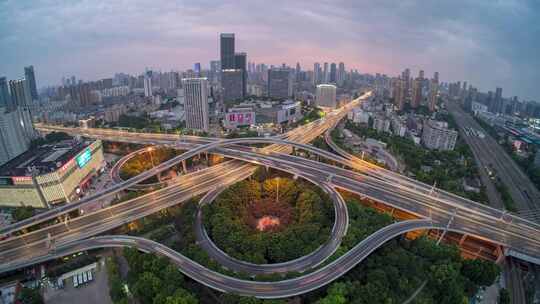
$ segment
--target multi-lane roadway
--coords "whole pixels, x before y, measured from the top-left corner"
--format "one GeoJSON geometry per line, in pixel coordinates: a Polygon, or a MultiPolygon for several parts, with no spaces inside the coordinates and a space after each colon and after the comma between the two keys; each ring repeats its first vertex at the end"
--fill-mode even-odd
{"type": "MultiPolygon", "coordinates": [[[[502,211],[478,204],[371,165],[345,158],[301,144],[308,142],[336,124],[350,107],[330,113],[323,119],[288,132],[287,139],[301,143],[288,142],[277,138],[224,140],[206,139],[195,143],[188,140],[180,141],[173,135],[151,134],[139,136],[112,131],[93,136],[111,140],[128,140],[132,142],[173,145],[179,148],[193,147],[189,151],[146,172],[101,193],[85,199],[57,211],[53,210],[42,216],[4,229],[4,233],[15,231],[57,216],[130,186],[160,172],[186,158],[204,152],[218,153],[241,161],[229,161],[195,173],[204,177],[186,176],[182,187],[171,186],[143,197],[98,211],[67,222],[51,226],[23,236],[13,237],[0,243],[0,270],[4,271],[56,256],[70,246],[68,242],[75,242],[150,213],[185,200],[194,195],[201,194],[226,185],[248,176],[253,172],[254,166],[243,163],[244,161],[276,168],[307,179],[326,182],[334,187],[359,194],[431,220],[413,229],[441,227],[486,239],[534,257],[540,253],[540,229],[535,224],[502,211]],[[290,152],[290,145],[318,154],[358,170],[357,172],[279,152],[290,152]],[[274,145],[261,149],[240,148],[234,145],[246,143],[273,143],[274,145]],[[54,247],[57,251],[52,252],[45,245],[48,234],[54,241],[54,247]]],[[[391,235],[397,235],[412,227],[401,227],[395,231],[387,227],[367,239],[340,259],[324,268],[332,270],[334,274],[315,272],[302,278],[297,285],[286,282],[265,283],[264,288],[252,282],[248,283],[261,289],[254,291],[248,286],[235,287],[235,279],[227,279],[224,287],[210,277],[203,278],[201,282],[217,289],[262,297],[280,297],[303,293],[328,283],[355,265],[366,254],[381,244],[391,235]]],[[[189,272],[187,263],[182,271],[198,280],[197,274],[189,272]]],[[[160,253],[172,258],[176,255],[162,248],[160,253]]],[[[93,132],[83,131],[87,137],[93,132]]]]}

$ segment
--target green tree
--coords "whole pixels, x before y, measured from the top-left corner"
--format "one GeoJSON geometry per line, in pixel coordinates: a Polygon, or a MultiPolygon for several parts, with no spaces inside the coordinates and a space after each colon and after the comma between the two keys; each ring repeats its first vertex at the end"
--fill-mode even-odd
{"type": "Polygon", "coordinates": [[[152,273],[148,272],[144,272],[137,281],[134,285],[133,290],[136,297],[144,304],[149,304],[153,303],[154,298],[158,295],[163,287],[161,280],[157,276],[152,273]]]}
{"type": "Polygon", "coordinates": [[[498,304],[510,304],[511,302],[510,298],[510,294],[508,290],[504,288],[499,289],[498,304]]]}
{"type": "Polygon", "coordinates": [[[21,291],[19,295],[19,300],[21,304],[40,304],[44,303],[43,299],[40,292],[39,293],[39,289],[35,289],[24,287],[21,291]]]}
{"type": "Polygon", "coordinates": [[[327,295],[323,298],[321,299],[316,303],[321,304],[341,304],[348,303],[347,297],[348,291],[348,286],[344,283],[333,283],[329,289],[328,288],[327,295]]]}
{"type": "Polygon", "coordinates": [[[492,262],[479,259],[473,260],[465,260],[463,263],[461,273],[475,284],[481,286],[487,286],[491,285],[500,274],[500,267],[492,262]]]}
{"type": "Polygon", "coordinates": [[[21,207],[15,208],[15,209],[12,213],[12,215],[16,222],[17,221],[21,221],[25,219],[29,218],[33,216],[35,211],[35,208],[31,206],[24,206],[26,207],[21,207]]]}

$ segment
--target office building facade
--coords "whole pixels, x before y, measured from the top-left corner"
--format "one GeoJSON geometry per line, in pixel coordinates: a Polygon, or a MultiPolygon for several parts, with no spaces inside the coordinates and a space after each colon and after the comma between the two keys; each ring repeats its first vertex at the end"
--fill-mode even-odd
{"type": "Polygon", "coordinates": [[[316,92],[316,105],[322,107],[332,108],[336,108],[337,103],[336,100],[336,87],[335,85],[327,84],[319,84],[321,85],[317,85],[316,92]]]}
{"type": "Polygon", "coordinates": [[[223,69],[221,75],[222,97],[225,102],[240,100],[244,97],[243,86],[244,76],[244,72],[239,69],[223,69]]]}
{"type": "Polygon", "coordinates": [[[221,33],[220,36],[220,53],[221,69],[235,69],[235,37],[234,33],[221,33]]]}
{"type": "Polygon", "coordinates": [[[209,131],[209,125],[208,86],[207,78],[185,78],[181,80],[184,90],[184,105],[186,124],[186,128],[203,131],[209,131]]]}
{"type": "Polygon", "coordinates": [[[274,98],[281,98],[285,99],[292,96],[292,80],[290,74],[290,70],[286,68],[276,68],[268,70],[268,96],[274,98]]]}
{"type": "Polygon", "coordinates": [[[24,68],[25,74],[25,78],[28,82],[31,98],[33,100],[38,100],[38,95],[36,81],[35,75],[34,68],[31,64],[30,66],[24,68]]]}

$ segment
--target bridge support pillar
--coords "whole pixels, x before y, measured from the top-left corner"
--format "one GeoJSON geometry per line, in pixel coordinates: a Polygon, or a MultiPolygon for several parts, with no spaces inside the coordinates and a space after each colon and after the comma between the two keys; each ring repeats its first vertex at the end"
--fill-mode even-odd
{"type": "Polygon", "coordinates": [[[182,167],[185,175],[187,173],[187,169],[186,160],[182,160],[182,167]]]}
{"type": "Polygon", "coordinates": [[[504,251],[500,245],[497,245],[496,249],[496,253],[497,257],[496,262],[497,264],[501,264],[504,261],[505,257],[504,251]]]}
{"type": "Polygon", "coordinates": [[[467,237],[467,234],[464,234],[461,238],[459,242],[459,246],[461,246],[463,244],[467,237]]]}
{"type": "Polygon", "coordinates": [[[298,174],[295,174],[293,177],[294,180],[297,180],[298,178],[298,174]]]}

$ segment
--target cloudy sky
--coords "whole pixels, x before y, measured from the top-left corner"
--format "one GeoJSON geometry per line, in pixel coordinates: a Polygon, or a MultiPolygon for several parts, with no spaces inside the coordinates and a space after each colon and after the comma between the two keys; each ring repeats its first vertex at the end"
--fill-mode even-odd
{"type": "Polygon", "coordinates": [[[58,84],[64,75],[73,75],[86,80],[110,77],[116,72],[141,73],[147,66],[165,71],[190,68],[194,62],[201,62],[207,67],[209,60],[218,58],[218,37],[220,32],[235,32],[237,37],[236,50],[248,52],[248,61],[276,64],[300,62],[302,66],[311,69],[314,61],[345,62],[347,68],[355,68],[363,72],[378,72],[394,75],[409,66],[415,75],[419,69],[425,69],[427,76],[438,70],[443,81],[467,80],[483,90],[493,90],[497,86],[503,86],[503,95],[540,100],[540,1],[455,0],[447,1],[379,0],[375,1],[259,0],[214,1],[206,0],[175,1],[171,0],[80,0],[0,0],[0,74],[11,78],[22,77],[24,65],[34,64],[39,86],[58,84]]]}

